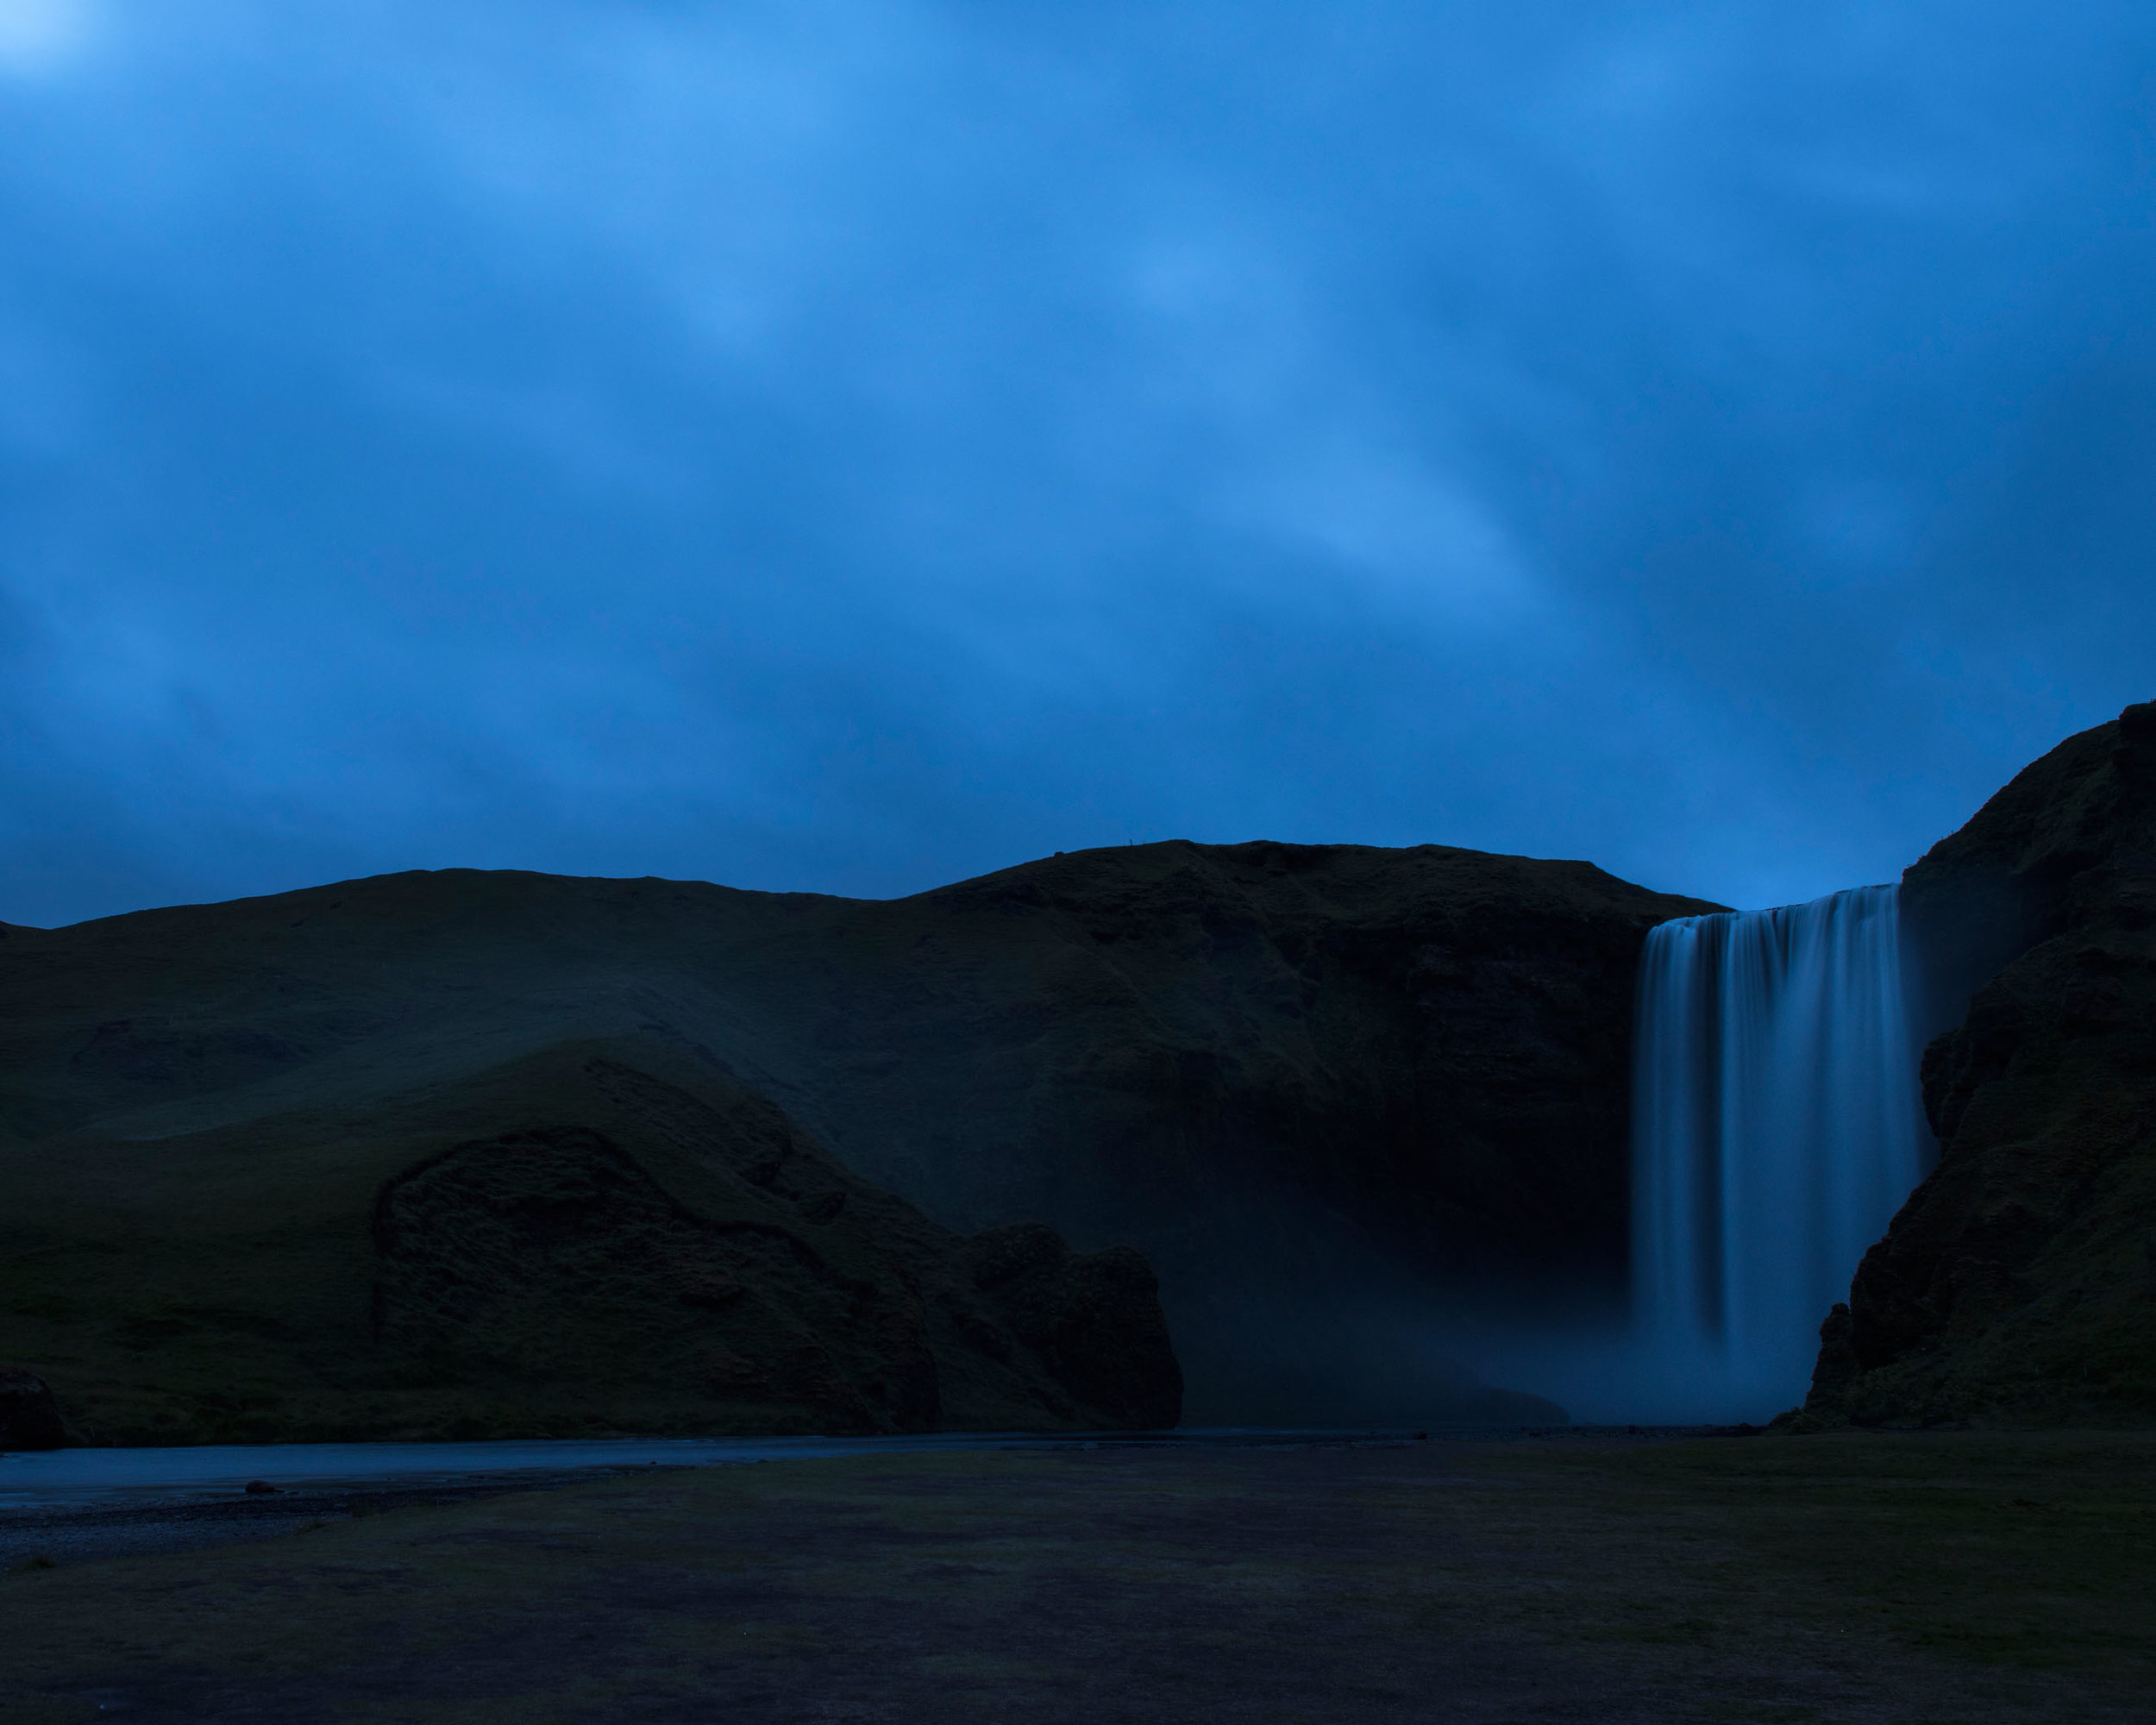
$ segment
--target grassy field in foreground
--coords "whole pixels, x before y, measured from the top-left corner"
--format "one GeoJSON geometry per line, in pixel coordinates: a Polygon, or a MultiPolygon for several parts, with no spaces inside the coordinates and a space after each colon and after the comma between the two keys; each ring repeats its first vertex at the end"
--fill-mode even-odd
{"type": "Polygon", "coordinates": [[[100,1718],[310,1721],[2078,1721],[2156,1719],[2156,1433],[1855,1433],[1622,1446],[1574,1443],[1273,1451],[1085,1450],[854,1458],[655,1475],[468,1504],[398,1510],[257,1545],[0,1574],[0,1722],[100,1718]]]}

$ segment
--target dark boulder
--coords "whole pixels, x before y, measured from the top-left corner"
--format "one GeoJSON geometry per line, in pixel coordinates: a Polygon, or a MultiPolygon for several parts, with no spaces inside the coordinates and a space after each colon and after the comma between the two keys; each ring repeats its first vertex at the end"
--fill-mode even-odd
{"type": "Polygon", "coordinates": [[[52,1392],[41,1378],[25,1370],[0,1366],[0,1451],[47,1450],[66,1446],[68,1440],[64,1424],[52,1392]]]}
{"type": "Polygon", "coordinates": [[[1021,1223],[985,1232],[966,1243],[973,1285],[1014,1339],[1036,1352],[1078,1401],[1106,1414],[1107,1426],[1132,1428],[1172,1427],[1181,1417],[1183,1381],[1158,1303],[1158,1282],[1142,1255],[1125,1246],[1074,1254],[1054,1231],[1038,1223],[1021,1223]]]}

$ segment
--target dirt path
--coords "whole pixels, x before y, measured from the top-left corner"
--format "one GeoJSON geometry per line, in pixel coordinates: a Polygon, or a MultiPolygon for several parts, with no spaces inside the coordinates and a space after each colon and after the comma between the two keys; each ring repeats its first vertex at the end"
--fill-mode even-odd
{"type": "Polygon", "coordinates": [[[2137,1435],[1971,1435],[1739,1440],[1626,1448],[1450,1446],[1271,1451],[1087,1451],[870,1458],[670,1473],[458,1504],[402,1508],[268,1542],[0,1574],[0,1720],[568,1722],[1219,1722],[2070,1721],[2156,1719],[2156,1441],[2137,1435]]]}

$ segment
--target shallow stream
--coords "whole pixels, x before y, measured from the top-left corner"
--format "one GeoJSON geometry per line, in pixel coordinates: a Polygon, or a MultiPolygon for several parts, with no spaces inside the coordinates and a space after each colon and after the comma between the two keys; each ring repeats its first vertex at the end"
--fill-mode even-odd
{"type": "MultiPolygon", "coordinates": [[[[585,1440],[78,1448],[0,1454],[0,1514],[229,1499],[258,1481],[282,1493],[475,1484],[658,1466],[696,1466],[887,1453],[1115,1445],[1290,1445],[1411,1440],[1425,1433],[1369,1430],[1213,1428],[1159,1433],[935,1433],[897,1436],[585,1440]]],[[[1493,1438],[1526,1435],[1518,1428],[1474,1428],[1436,1434],[1493,1438]]]]}

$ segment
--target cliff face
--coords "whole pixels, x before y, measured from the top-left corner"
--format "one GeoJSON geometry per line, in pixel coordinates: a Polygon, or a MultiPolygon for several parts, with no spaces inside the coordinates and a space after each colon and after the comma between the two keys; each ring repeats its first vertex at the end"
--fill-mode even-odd
{"type": "Polygon", "coordinates": [[[1175,1401],[1163,1308],[1201,1420],[1552,1416],[1549,1405],[1486,1390],[1430,1358],[1430,1302],[1474,1297],[1554,1314],[1619,1296],[1626,1234],[1626,1075],[1633,969],[1649,925],[1712,906],[1645,893],[1588,867],[1452,850],[1169,844],[1053,857],[903,901],[866,902],[678,884],[445,870],[42,931],[0,930],[0,1357],[21,1358],[104,1434],[640,1429],[1158,1423],[1175,1401]]]}
{"type": "Polygon", "coordinates": [[[958,1226],[1041,1216],[1080,1240],[1126,1239],[1154,1262],[1191,1386],[1194,1418],[1229,1421],[1473,1417],[1480,1393],[1432,1359],[1432,1313],[1468,1301],[1528,1318],[1608,1308],[1621,1297],[1628,1235],[1628,1038],[1637,956],[1649,925],[1712,906],[1641,891],[1589,866],[1446,850],[1176,844],[1053,857],[893,905],[848,907],[840,936],[788,937],[787,984],[761,996],[787,1044],[763,1044],[785,1095],[853,1165],[958,1226]]]}
{"type": "Polygon", "coordinates": [[[1902,906],[1940,1015],[1963,1018],[1928,1046],[1923,1062],[1924,1096],[1941,1160],[1862,1263],[1847,1307],[1830,1316],[1807,1413],[1813,1420],[2112,1419],[2156,1414],[2156,704],[2071,738],[2016,777],[1965,826],[1906,872],[1902,906]]]}

